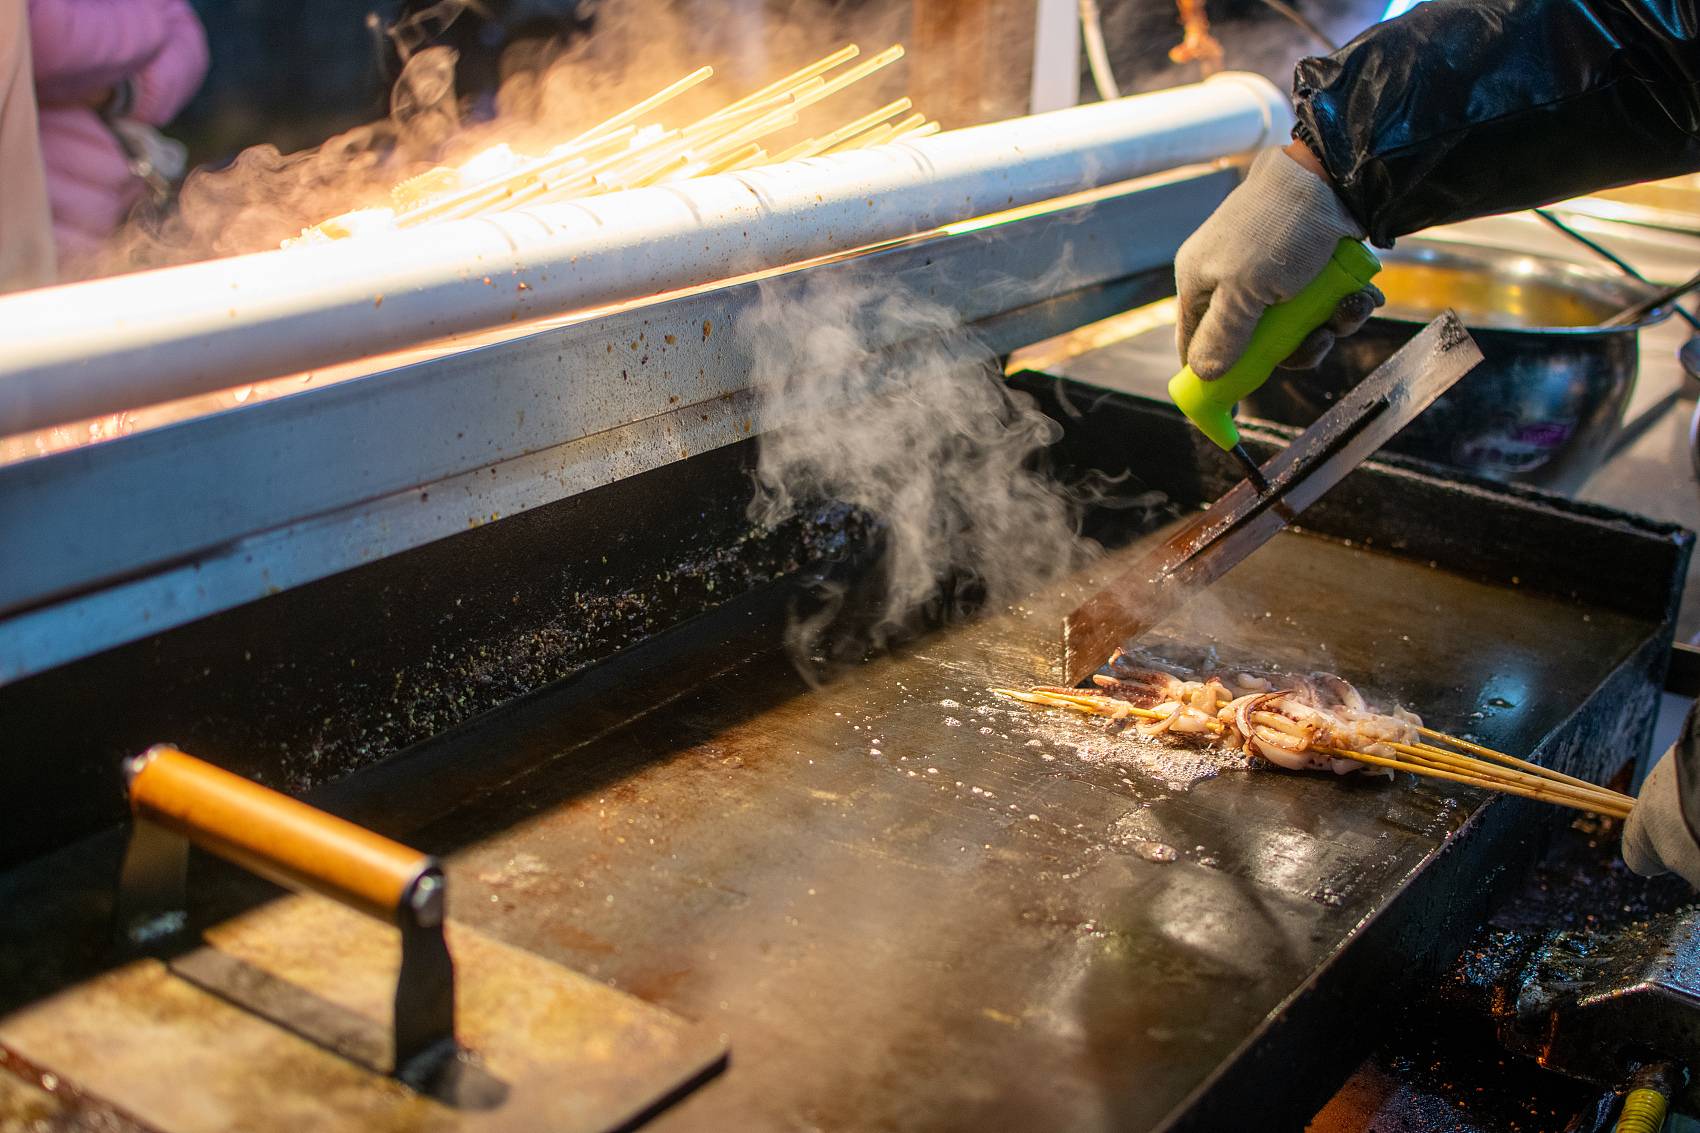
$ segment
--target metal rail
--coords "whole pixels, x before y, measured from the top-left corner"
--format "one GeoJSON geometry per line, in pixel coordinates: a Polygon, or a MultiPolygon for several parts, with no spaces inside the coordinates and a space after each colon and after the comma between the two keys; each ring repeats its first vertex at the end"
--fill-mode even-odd
{"type": "Polygon", "coordinates": [[[1168,293],[1173,251],[1238,180],[1233,170],[1182,172],[1029,208],[1003,218],[772,276],[662,300],[328,387],[0,468],[0,530],[29,532],[34,553],[0,556],[0,685],[581,491],[745,438],[764,427],[749,386],[750,348],[734,331],[741,315],[765,294],[784,296],[835,279],[878,278],[923,294],[953,310],[1000,354],[1168,293]]]}
{"type": "Polygon", "coordinates": [[[456,334],[620,303],[799,263],[1095,187],[1255,150],[1284,138],[1291,119],[1285,96],[1259,75],[1223,74],[1208,82],[862,150],[445,224],[432,228],[248,255],[0,298],[0,434],[16,433],[294,373],[456,334]]]}

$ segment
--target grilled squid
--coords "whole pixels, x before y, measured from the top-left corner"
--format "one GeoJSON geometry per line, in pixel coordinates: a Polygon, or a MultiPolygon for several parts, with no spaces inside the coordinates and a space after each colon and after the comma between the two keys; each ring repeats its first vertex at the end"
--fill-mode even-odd
{"type": "Polygon", "coordinates": [[[1354,685],[1331,673],[1274,674],[1245,671],[1193,674],[1151,667],[1119,653],[1102,672],[1094,676],[1092,689],[1038,687],[1023,693],[1000,689],[1018,699],[1132,722],[1139,736],[1217,745],[1246,752],[1287,770],[1392,775],[1390,771],[1332,754],[1337,749],[1392,757],[1397,751],[1388,745],[1418,743],[1421,719],[1400,706],[1385,714],[1372,709],[1354,685]]]}

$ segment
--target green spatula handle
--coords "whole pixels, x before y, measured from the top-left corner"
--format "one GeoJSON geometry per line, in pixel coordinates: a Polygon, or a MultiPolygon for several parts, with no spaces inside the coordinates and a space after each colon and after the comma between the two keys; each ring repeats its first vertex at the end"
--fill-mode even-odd
{"type": "Polygon", "coordinates": [[[1342,299],[1366,287],[1382,267],[1378,259],[1362,242],[1341,238],[1323,271],[1294,298],[1268,308],[1260,319],[1244,354],[1220,379],[1206,382],[1187,365],[1169,383],[1170,398],[1207,437],[1224,450],[1231,450],[1240,440],[1232,415],[1233,405],[1266,382],[1276,366],[1296,349],[1310,333],[1327,322],[1342,299]]]}

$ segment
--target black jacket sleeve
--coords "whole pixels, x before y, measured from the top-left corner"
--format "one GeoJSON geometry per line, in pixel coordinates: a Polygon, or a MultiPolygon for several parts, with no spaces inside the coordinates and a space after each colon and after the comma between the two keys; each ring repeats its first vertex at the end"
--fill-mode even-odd
{"type": "Polygon", "coordinates": [[[1684,723],[1682,732],[1668,758],[1674,759],[1681,810],[1690,838],[1700,846],[1700,835],[1695,834],[1700,828],[1700,703],[1691,706],[1684,723]]]}
{"type": "Polygon", "coordinates": [[[1346,203],[1378,245],[1430,225],[1525,208],[1599,189],[1700,169],[1700,0],[1430,0],[1394,20],[1375,26],[1329,57],[1303,60],[1295,75],[1296,135],[1317,153],[1346,203]]]}

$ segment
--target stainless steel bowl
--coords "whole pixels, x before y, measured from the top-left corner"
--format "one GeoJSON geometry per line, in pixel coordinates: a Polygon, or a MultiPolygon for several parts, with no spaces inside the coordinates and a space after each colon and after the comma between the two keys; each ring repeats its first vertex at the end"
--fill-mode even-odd
{"type": "Polygon", "coordinates": [[[1252,416],[1305,426],[1447,306],[1457,311],[1481,347],[1485,361],[1389,443],[1388,449],[1496,480],[1529,484],[1566,493],[1575,491],[1605,457],[1634,388],[1638,359],[1638,330],[1667,316],[1662,310],[1632,326],[1602,331],[1594,324],[1655,290],[1608,269],[1484,246],[1408,238],[1381,255],[1385,268],[1377,280],[1389,303],[1357,334],[1341,341],[1315,372],[1280,371],[1245,403],[1252,416]]]}

